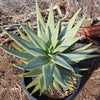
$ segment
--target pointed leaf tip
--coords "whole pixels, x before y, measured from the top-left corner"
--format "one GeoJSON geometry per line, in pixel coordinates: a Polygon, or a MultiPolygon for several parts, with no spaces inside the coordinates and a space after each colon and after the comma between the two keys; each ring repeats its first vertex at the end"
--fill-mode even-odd
{"type": "Polygon", "coordinates": [[[46,90],[47,89],[50,83],[50,79],[51,80],[54,69],[54,65],[52,64],[46,64],[48,65],[44,65],[43,68],[44,79],[45,85],[46,90]],[[48,73],[49,73],[49,74],[48,75],[48,73]]]}
{"type": "Polygon", "coordinates": [[[19,77],[16,75],[11,75],[14,77],[19,77]]]}

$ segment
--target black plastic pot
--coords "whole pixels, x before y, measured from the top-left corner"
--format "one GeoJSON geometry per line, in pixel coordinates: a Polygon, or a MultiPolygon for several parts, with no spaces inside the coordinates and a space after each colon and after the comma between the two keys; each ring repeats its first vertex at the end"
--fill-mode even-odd
{"type": "MultiPolygon", "coordinates": [[[[69,96],[66,98],[62,100],[74,100],[74,99],[77,95],[79,93],[80,89],[81,78],[78,78],[78,82],[76,90],[69,96]]],[[[30,94],[29,90],[25,90],[25,91],[27,94],[29,98],[29,100],[39,100],[34,97],[35,96],[30,95],[30,94]]],[[[21,80],[22,84],[22,88],[25,88],[26,85],[24,84],[26,84],[25,81],[26,80],[28,79],[28,78],[26,78],[22,77],[21,80]]],[[[55,100],[53,99],[45,99],[48,100],[55,100]]],[[[30,82],[31,80],[31,78],[29,78],[29,80],[30,82]]],[[[45,100],[43,99],[38,99],[41,100],[45,100]]],[[[25,72],[24,70],[23,73],[25,72]]],[[[76,66],[77,66],[77,65],[76,64],[76,66]]],[[[80,72],[79,73],[80,75],[80,72]]],[[[60,99],[59,98],[59,100],[60,100],[60,99]]]]}

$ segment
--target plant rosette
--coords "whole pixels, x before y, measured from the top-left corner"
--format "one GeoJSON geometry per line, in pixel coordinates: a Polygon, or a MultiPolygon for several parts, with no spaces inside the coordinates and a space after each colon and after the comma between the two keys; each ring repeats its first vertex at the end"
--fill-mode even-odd
{"type": "Polygon", "coordinates": [[[85,59],[96,57],[98,56],[96,55],[90,55],[90,53],[91,53],[97,50],[98,49],[86,49],[92,44],[89,44],[85,46],[75,50],[73,50],[73,47],[77,41],[83,38],[83,36],[82,36],[75,38],[75,36],[82,23],[86,16],[85,16],[74,26],[73,26],[76,19],[81,9],[78,10],[74,15],[69,22],[61,32],[61,21],[60,19],[55,27],[54,21],[53,8],[53,4],[51,4],[50,10],[48,18],[47,24],[44,23],[42,16],[39,9],[38,2],[37,0],[36,1],[36,7],[37,23],[37,27],[38,33],[35,32],[30,23],[27,23],[27,25],[23,25],[23,24],[19,22],[19,23],[29,38],[28,38],[23,34],[19,28],[17,28],[17,29],[21,36],[21,38],[12,33],[8,32],[7,30],[3,29],[19,46],[14,45],[14,46],[17,50],[8,49],[8,48],[1,46],[0,47],[9,53],[18,57],[22,59],[22,62],[25,64],[12,64],[15,66],[24,70],[29,71],[21,74],[15,75],[17,77],[25,77],[25,78],[29,77],[33,77],[34,79],[32,82],[27,85],[24,89],[28,89],[32,87],[34,87],[30,94],[32,95],[33,94],[37,91],[39,90],[40,92],[40,97],[45,91],[50,90],[52,94],[54,91],[55,90],[60,93],[60,95],[66,96],[65,95],[63,91],[66,90],[73,91],[72,94],[75,90],[74,87],[75,87],[73,83],[74,83],[74,78],[78,78],[82,76],[77,73],[79,71],[88,70],[86,69],[82,69],[74,67],[72,67],[72,66],[81,61],[85,59]]]}

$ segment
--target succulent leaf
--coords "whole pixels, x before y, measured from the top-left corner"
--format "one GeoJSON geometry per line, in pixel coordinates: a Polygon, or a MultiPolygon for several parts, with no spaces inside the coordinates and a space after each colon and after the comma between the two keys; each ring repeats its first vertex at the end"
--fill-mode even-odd
{"type": "Polygon", "coordinates": [[[39,90],[40,86],[40,84],[37,84],[31,93],[31,95],[35,93],[35,92],[39,90]]]}
{"type": "Polygon", "coordinates": [[[36,33],[30,22],[28,22],[27,25],[28,28],[35,33],[36,33]]]}
{"type": "Polygon", "coordinates": [[[32,31],[28,28],[23,25],[19,22],[19,23],[24,30],[31,40],[36,47],[39,48],[45,49],[46,47],[45,43],[41,40],[43,39],[41,39],[32,31]]]}
{"type": "Polygon", "coordinates": [[[80,27],[86,16],[86,14],[76,25],[72,28],[70,33],[68,34],[67,32],[65,36],[65,41],[68,40],[66,41],[73,39],[75,36],[77,32],[80,27]]]}
{"type": "Polygon", "coordinates": [[[73,54],[69,53],[62,54],[64,53],[60,54],[64,56],[65,56],[67,60],[66,59],[67,63],[69,61],[73,61],[77,63],[81,61],[82,60],[89,59],[90,58],[97,57],[97,55],[90,55],[79,53],[78,54],[72,53],[73,54]]]}
{"type": "Polygon", "coordinates": [[[62,77],[60,73],[60,70],[55,66],[54,72],[53,75],[55,79],[58,83],[66,88],[66,84],[62,77]]]}
{"type": "Polygon", "coordinates": [[[73,51],[79,51],[84,50],[91,46],[93,44],[91,43],[83,47],[79,48],[73,51]]]}
{"type": "Polygon", "coordinates": [[[22,52],[26,51],[25,50],[18,46],[14,44],[13,45],[18,51],[22,52]]]}
{"type": "Polygon", "coordinates": [[[65,96],[61,89],[60,85],[59,84],[55,79],[53,82],[54,87],[56,88],[58,92],[64,96],[65,96]]]}
{"type": "Polygon", "coordinates": [[[68,77],[62,73],[61,74],[63,78],[66,82],[74,82],[76,81],[70,78],[72,77],[68,77]]]}
{"type": "Polygon", "coordinates": [[[62,52],[67,49],[72,45],[76,43],[76,42],[84,37],[85,36],[81,36],[67,41],[64,41],[59,45],[58,46],[54,51],[54,53],[57,52],[62,52]]]}
{"type": "Polygon", "coordinates": [[[41,76],[39,76],[35,78],[32,82],[27,85],[24,89],[27,89],[39,83],[40,79],[41,76]]]}
{"type": "Polygon", "coordinates": [[[14,64],[14,63],[11,65],[20,69],[25,69],[23,68],[27,65],[23,64],[14,64]]]}
{"type": "Polygon", "coordinates": [[[70,20],[68,24],[67,30],[65,35],[69,35],[73,26],[76,19],[81,9],[81,7],[74,15],[70,20]]]}
{"type": "Polygon", "coordinates": [[[82,75],[74,73],[69,70],[63,69],[61,70],[61,68],[58,69],[60,70],[62,71],[60,71],[61,75],[63,74],[67,77],[71,78],[72,77],[82,77],[82,75]]]}
{"type": "Polygon", "coordinates": [[[50,63],[52,64],[48,63],[50,64],[43,65],[43,73],[44,77],[45,87],[47,89],[50,83],[51,78],[54,70],[54,64],[50,63]]]}
{"type": "Polygon", "coordinates": [[[17,43],[24,49],[24,46],[20,44],[22,43],[27,45],[26,46],[30,48],[35,47],[35,45],[33,43],[23,39],[19,37],[14,34],[7,31],[3,28],[4,31],[17,43]]]}
{"type": "Polygon", "coordinates": [[[84,71],[86,71],[90,69],[88,68],[74,68],[75,72],[84,71]]]}
{"type": "Polygon", "coordinates": [[[49,48],[51,45],[51,38],[52,34],[51,30],[49,26],[47,26],[46,29],[47,38],[49,39],[48,43],[49,41],[49,48]]]}
{"type": "Polygon", "coordinates": [[[59,41],[62,40],[63,36],[65,36],[65,35],[67,31],[68,24],[67,24],[64,29],[60,32],[58,37],[59,41]]]}
{"type": "Polygon", "coordinates": [[[55,48],[55,47],[57,44],[58,40],[58,36],[61,30],[61,20],[59,20],[55,29],[54,28],[54,33],[52,35],[52,44],[54,48],[55,48]]]}
{"type": "Polygon", "coordinates": [[[67,89],[74,91],[75,90],[71,87],[75,87],[74,86],[70,84],[67,82],[66,81],[67,89]]]}
{"type": "Polygon", "coordinates": [[[17,30],[19,33],[22,39],[26,40],[30,42],[31,42],[22,32],[18,27],[17,30]]]}
{"type": "Polygon", "coordinates": [[[40,11],[38,4],[38,1],[36,0],[36,8],[37,20],[37,25],[38,31],[38,35],[42,40],[41,34],[42,36],[41,31],[39,27],[39,23],[40,21],[43,28],[44,30],[45,28],[45,24],[43,20],[43,18],[40,11]]]}
{"type": "Polygon", "coordinates": [[[41,88],[40,92],[40,96],[41,96],[45,89],[44,80],[43,74],[40,78],[40,88],[41,88]]]}
{"type": "Polygon", "coordinates": [[[53,55],[52,57],[52,61],[60,66],[70,70],[74,72],[74,69],[65,61],[66,60],[61,57],[62,56],[57,56],[53,55]]]}
{"type": "Polygon", "coordinates": [[[46,43],[50,40],[49,39],[45,31],[45,30],[41,24],[40,21],[38,22],[41,35],[41,39],[46,43]]]}
{"type": "Polygon", "coordinates": [[[49,36],[49,40],[51,40],[51,38],[54,33],[54,28],[55,24],[54,26],[54,21],[53,8],[53,4],[51,4],[50,10],[47,23],[46,26],[46,34],[49,36]],[[48,27],[49,29],[51,32],[48,32],[48,27]],[[48,35],[48,33],[49,33],[49,34],[48,35]]]}
{"type": "Polygon", "coordinates": [[[44,55],[45,55],[45,54],[44,50],[37,48],[34,47],[34,43],[33,45],[31,42],[24,40],[21,38],[20,38],[12,33],[8,32],[4,29],[5,32],[17,42],[15,43],[17,43],[24,49],[28,52],[32,54],[33,56],[42,55],[40,54],[44,55]]]}
{"type": "Polygon", "coordinates": [[[26,60],[21,60],[24,64],[28,64],[30,62],[26,60]]]}
{"type": "Polygon", "coordinates": [[[39,66],[44,65],[50,62],[51,61],[47,58],[49,57],[43,56],[38,56],[34,58],[26,65],[25,69],[35,68],[35,67],[39,66]]]}
{"type": "Polygon", "coordinates": [[[14,75],[17,77],[34,77],[38,76],[42,74],[42,67],[40,66],[38,67],[37,67],[28,72],[22,74],[14,75]]]}
{"type": "Polygon", "coordinates": [[[53,87],[53,83],[54,79],[52,76],[50,82],[49,87],[51,90],[52,93],[54,89],[53,87]]]}
{"type": "Polygon", "coordinates": [[[81,49],[81,51],[79,50],[72,51],[71,54],[73,53],[77,54],[81,53],[82,54],[87,54],[97,51],[97,48],[93,48],[95,49],[90,49],[82,51],[81,49]]]}
{"type": "Polygon", "coordinates": [[[34,58],[34,56],[26,52],[22,52],[10,49],[6,48],[2,46],[0,46],[0,47],[6,51],[7,52],[13,55],[23,59],[26,60],[30,60],[34,58]]]}

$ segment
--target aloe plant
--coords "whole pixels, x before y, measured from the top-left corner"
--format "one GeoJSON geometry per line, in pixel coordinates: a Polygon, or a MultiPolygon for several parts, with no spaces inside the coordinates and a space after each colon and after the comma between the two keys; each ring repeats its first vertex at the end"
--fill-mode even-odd
{"type": "Polygon", "coordinates": [[[92,44],[89,44],[81,48],[74,50],[72,50],[73,47],[75,43],[79,40],[83,38],[83,36],[82,36],[75,38],[75,36],[78,30],[86,16],[84,16],[74,27],[73,25],[75,20],[79,13],[81,9],[78,10],[71,19],[66,27],[61,31],[61,20],[59,20],[55,27],[54,21],[53,10],[53,4],[51,4],[51,6],[48,18],[47,24],[44,22],[41,14],[39,8],[37,0],[36,1],[36,5],[37,23],[37,27],[38,31],[37,34],[29,22],[27,25],[23,25],[23,24],[19,22],[20,26],[21,26],[28,36],[30,38],[28,38],[22,33],[20,29],[17,29],[19,33],[21,36],[21,38],[12,33],[8,32],[7,30],[3,29],[20,47],[19,47],[15,45],[13,46],[18,50],[13,50],[0,46],[3,49],[9,53],[18,57],[21,58],[24,64],[12,64],[15,66],[22,69],[27,70],[28,70],[28,72],[16,75],[14,76],[21,77],[35,77],[35,79],[24,88],[27,89],[33,86],[35,86],[35,87],[31,93],[32,94],[36,92],[36,91],[40,89],[40,95],[46,90],[47,90],[49,87],[53,93],[55,87],[56,90],[63,95],[63,93],[61,87],[63,87],[67,89],[74,90],[73,87],[74,86],[70,83],[74,81],[72,78],[73,77],[82,77],[77,72],[85,69],[76,68],[72,67],[75,64],[85,59],[96,57],[98,55],[88,55],[91,53],[97,50],[98,49],[86,49],[92,44]]]}

